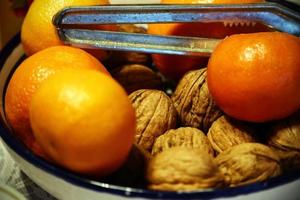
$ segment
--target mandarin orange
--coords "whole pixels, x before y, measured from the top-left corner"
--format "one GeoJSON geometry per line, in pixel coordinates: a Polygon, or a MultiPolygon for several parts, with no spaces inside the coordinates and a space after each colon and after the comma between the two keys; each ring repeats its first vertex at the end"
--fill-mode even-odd
{"type": "MultiPolygon", "coordinates": [[[[229,35],[237,33],[246,33],[266,31],[269,29],[266,26],[259,24],[252,25],[228,26],[221,22],[215,22],[213,23],[183,23],[161,24],[149,24],[148,29],[148,33],[152,34],[165,35],[189,36],[196,37],[223,38],[229,35]]],[[[166,77],[177,80],[182,77],[183,74],[190,70],[197,69],[201,67],[206,67],[208,59],[203,57],[187,56],[165,55],[153,54],[152,57],[154,62],[157,67],[166,77]]],[[[263,2],[263,0],[161,0],[161,3],[166,4],[207,4],[214,3],[212,4],[227,3],[254,3],[263,2]]]]}
{"type": "Polygon", "coordinates": [[[300,49],[300,38],[290,35],[286,33],[272,32],[259,33],[232,35],[220,42],[214,51],[209,61],[207,75],[208,86],[209,90],[217,104],[224,112],[233,117],[242,120],[254,122],[262,122],[284,118],[288,116],[300,108],[300,59],[299,55],[300,49]]]}
{"type": "Polygon", "coordinates": [[[124,89],[112,78],[94,70],[69,70],[60,71],[43,82],[40,87],[33,96],[30,108],[30,120],[34,135],[44,151],[50,158],[58,164],[76,172],[99,176],[107,175],[119,168],[126,159],[133,142],[135,131],[135,112],[129,99],[124,89]]]}
{"type": "Polygon", "coordinates": [[[43,50],[24,60],[16,70],[13,75],[8,85],[5,97],[5,110],[8,121],[19,138],[31,149],[37,154],[42,155],[41,149],[39,147],[36,143],[32,133],[29,121],[29,106],[32,95],[44,80],[58,71],[65,68],[93,69],[108,74],[108,73],[102,64],[94,57],[80,49],[64,46],[55,46],[43,50]]]}
{"type": "MultiPolygon", "coordinates": [[[[26,54],[29,56],[39,51],[48,47],[64,44],[60,40],[52,23],[52,19],[55,14],[60,10],[68,6],[81,6],[96,5],[109,4],[109,0],[35,0],[31,5],[24,19],[21,30],[21,38],[22,44],[26,54]]],[[[106,51],[100,50],[89,50],[89,52],[95,53],[100,60],[104,59],[108,56],[106,51]]],[[[115,26],[93,26],[93,28],[106,29],[114,29],[115,26]]]]}

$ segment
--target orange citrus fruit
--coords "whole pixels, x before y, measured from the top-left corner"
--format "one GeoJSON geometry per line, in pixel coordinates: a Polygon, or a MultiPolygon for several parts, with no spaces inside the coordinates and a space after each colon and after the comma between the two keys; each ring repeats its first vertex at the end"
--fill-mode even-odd
{"type": "Polygon", "coordinates": [[[8,121],[19,138],[31,149],[37,154],[42,155],[39,147],[36,143],[31,131],[29,120],[29,106],[32,95],[44,80],[58,71],[65,68],[94,69],[108,74],[108,73],[102,64],[94,57],[80,49],[64,46],[55,46],[43,50],[35,54],[23,61],[14,73],[8,85],[5,97],[5,110],[8,121]]]}
{"type": "MultiPolygon", "coordinates": [[[[81,6],[94,5],[109,4],[109,0],[34,0],[29,9],[24,19],[21,30],[21,39],[24,50],[27,55],[31,55],[45,48],[52,46],[60,45],[64,44],[60,40],[56,32],[55,26],[52,23],[52,19],[55,14],[60,10],[68,6],[81,6]]],[[[98,50],[99,51],[94,50],[95,53],[100,60],[105,58],[107,55],[106,51],[98,50]]],[[[98,26],[102,29],[109,29],[115,26],[98,26]]],[[[97,26],[93,26],[94,28],[97,26]]]]}
{"type": "MultiPolygon", "coordinates": [[[[148,33],[152,34],[163,35],[170,35],[185,36],[200,37],[219,38],[223,38],[229,35],[237,33],[245,33],[267,31],[267,29],[263,24],[247,25],[231,26],[221,22],[215,22],[211,23],[182,23],[160,24],[149,24],[148,29],[148,33]]],[[[181,78],[183,74],[190,70],[197,69],[201,67],[206,67],[208,59],[203,57],[189,56],[165,55],[153,54],[152,57],[156,67],[167,77],[175,80],[181,78]]],[[[166,4],[208,4],[231,3],[254,3],[263,2],[263,0],[161,0],[161,3],[166,4]]]]}
{"type": "Polygon", "coordinates": [[[227,114],[238,119],[255,122],[262,122],[284,118],[288,116],[300,108],[300,59],[299,55],[300,49],[300,39],[286,33],[272,32],[232,35],[220,42],[212,54],[208,64],[207,78],[209,90],[219,107],[227,114]]]}
{"type": "Polygon", "coordinates": [[[30,108],[30,120],[34,135],[46,154],[58,164],[79,173],[102,176],[109,174],[119,168],[125,160],[132,145],[135,133],[135,112],[129,99],[124,89],[111,77],[95,71],[89,70],[76,70],[63,70],[47,79],[36,92],[33,96],[30,108]]]}

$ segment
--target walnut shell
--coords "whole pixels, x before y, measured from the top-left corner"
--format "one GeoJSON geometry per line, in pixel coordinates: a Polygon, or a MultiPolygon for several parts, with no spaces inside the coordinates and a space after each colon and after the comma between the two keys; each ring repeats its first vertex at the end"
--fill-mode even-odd
{"type": "Polygon", "coordinates": [[[292,116],[275,124],[275,125],[271,127],[271,134],[269,135],[267,143],[274,149],[279,156],[281,161],[282,166],[285,171],[292,171],[290,170],[300,169],[300,113],[297,113],[292,116]]]}
{"type": "Polygon", "coordinates": [[[281,170],[279,162],[279,157],[268,146],[258,143],[243,143],[230,148],[220,153],[215,159],[219,168],[225,177],[226,183],[231,186],[238,186],[265,180],[271,177],[281,174],[281,170]]]}
{"type": "Polygon", "coordinates": [[[157,138],[156,139],[152,148],[152,155],[154,155],[163,151],[167,149],[179,146],[198,148],[206,152],[212,156],[214,156],[214,152],[205,134],[200,130],[195,128],[189,127],[181,127],[181,128],[169,130],[162,135],[157,138]]]}
{"type": "Polygon", "coordinates": [[[181,147],[174,147],[157,154],[151,159],[147,168],[147,172],[146,177],[149,183],[148,188],[156,190],[177,191],[188,191],[205,188],[210,188],[221,187],[224,185],[224,181],[223,176],[220,172],[214,161],[212,156],[205,152],[197,148],[181,147]]]}
{"type": "Polygon", "coordinates": [[[171,98],[172,98],[175,107],[179,115],[181,122],[183,126],[189,126],[198,128],[206,133],[211,125],[216,119],[222,115],[222,113],[213,100],[209,92],[206,80],[206,68],[197,70],[191,71],[185,74],[178,84],[174,93],[171,98]]]}
{"type": "Polygon", "coordinates": [[[157,90],[153,90],[141,89],[143,90],[138,90],[130,94],[129,97],[135,109],[137,122],[137,127],[135,139],[136,143],[141,146],[146,150],[150,152],[155,139],[156,138],[161,135],[168,130],[176,127],[177,121],[177,113],[173,105],[171,100],[164,92],[157,90]]]}
{"type": "Polygon", "coordinates": [[[209,130],[207,136],[210,143],[214,150],[218,153],[220,153],[229,148],[239,144],[252,142],[256,142],[256,138],[254,137],[255,129],[247,123],[240,121],[235,120],[224,115],[220,117],[212,124],[212,125],[209,130]]]}
{"type": "Polygon", "coordinates": [[[162,80],[160,76],[151,69],[143,65],[137,64],[127,64],[129,65],[124,65],[113,70],[111,74],[125,89],[127,92],[129,94],[139,89],[161,89],[162,87],[162,80]]]}

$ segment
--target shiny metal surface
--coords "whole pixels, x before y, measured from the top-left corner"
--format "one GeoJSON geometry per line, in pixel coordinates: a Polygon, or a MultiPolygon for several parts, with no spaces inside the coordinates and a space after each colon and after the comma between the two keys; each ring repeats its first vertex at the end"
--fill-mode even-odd
{"type": "Polygon", "coordinates": [[[135,51],[148,53],[171,54],[182,55],[205,56],[209,56],[219,41],[218,39],[201,38],[191,37],[158,36],[154,35],[140,34],[135,34],[115,32],[103,31],[97,31],[77,29],[62,29],[59,31],[60,37],[67,44],[79,47],[88,48],[99,48],[112,50],[135,51]]]}
{"type": "Polygon", "coordinates": [[[61,11],[54,17],[53,22],[57,29],[61,40],[68,44],[88,48],[100,48],[117,50],[138,51],[153,53],[208,56],[213,50],[219,40],[210,38],[159,36],[144,34],[138,34],[89,30],[70,28],[77,25],[88,24],[138,24],[161,23],[178,23],[209,22],[242,23],[248,24],[255,22],[260,22],[276,30],[300,36],[300,13],[278,3],[269,3],[249,4],[224,4],[172,5],[124,5],[102,6],[73,7],[67,8],[61,11]]]}

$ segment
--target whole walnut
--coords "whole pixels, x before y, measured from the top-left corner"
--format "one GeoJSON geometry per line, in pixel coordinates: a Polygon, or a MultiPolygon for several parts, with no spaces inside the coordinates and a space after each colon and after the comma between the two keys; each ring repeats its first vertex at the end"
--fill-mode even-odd
{"type": "Polygon", "coordinates": [[[177,191],[188,191],[206,188],[215,188],[224,186],[224,181],[223,176],[220,172],[214,161],[212,156],[206,152],[201,150],[197,148],[185,147],[174,147],[161,152],[155,155],[149,162],[146,173],[146,178],[148,181],[148,188],[154,190],[177,191]]]}
{"type": "Polygon", "coordinates": [[[170,129],[175,129],[177,122],[177,114],[176,110],[173,105],[171,100],[163,91],[157,90],[142,89],[134,92],[129,95],[132,104],[135,109],[137,122],[137,127],[135,139],[136,143],[141,146],[146,150],[150,152],[155,139],[161,135],[165,132],[170,129]]]}
{"type": "Polygon", "coordinates": [[[210,143],[214,150],[218,153],[220,153],[227,149],[236,145],[244,143],[255,142],[257,141],[255,137],[255,128],[249,124],[248,123],[236,120],[224,115],[220,117],[212,124],[212,125],[209,130],[207,136],[210,143]]]}
{"type": "Polygon", "coordinates": [[[163,151],[167,149],[180,146],[187,147],[198,148],[206,152],[212,156],[214,156],[214,152],[205,134],[200,130],[196,128],[190,127],[181,127],[177,129],[173,129],[169,130],[162,135],[157,138],[156,139],[152,148],[152,155],[154,155],[163,151]]]}
{"type": "Polygon", "coordinates": [[[143,65],[137,64],[127,64],[129,65],[124,65],[115,69],[111,73],[115,80],[116,80],[124,87],[128,94],[129,94],[139,89],[161,89],[162,87],[162,80],[160,76],[151,69],[143,65]]]}
{"type": "Polygon", "coordinates": [[[281,171],[279,158],[273,150],[267,146],[259,143],[244,143],[232,147],[222,152],[217,156],[215,160],[220,170],[224,174],[226,183],[231,186],[236,186],[243,185],[256,182],[263,181],[271,177],[276,176],[281,174],[281,171]]]}
{"type": "Polygon", "coordinates": [[[293,170],[300,169],[300,112],[299,112],[286,119],[280,121],[275,124],[271,127],[271,132],[268,138],[268,143],[276,152],[279,156],[281,161],[282,166],[285,171],[289,171],[293,170]]]}
{"type": "Polygon", "coordinates": [[[216,119],[222,115],[222,113],[216,105],[210,94],[207,86],[206,77],[206,68],[197,70],[191,71],[185,74],[178,84],[174,93],[171,98],[178,113],[183,126],[189,126],[198,128],[206,133],[211,125],[216,119]]]}

